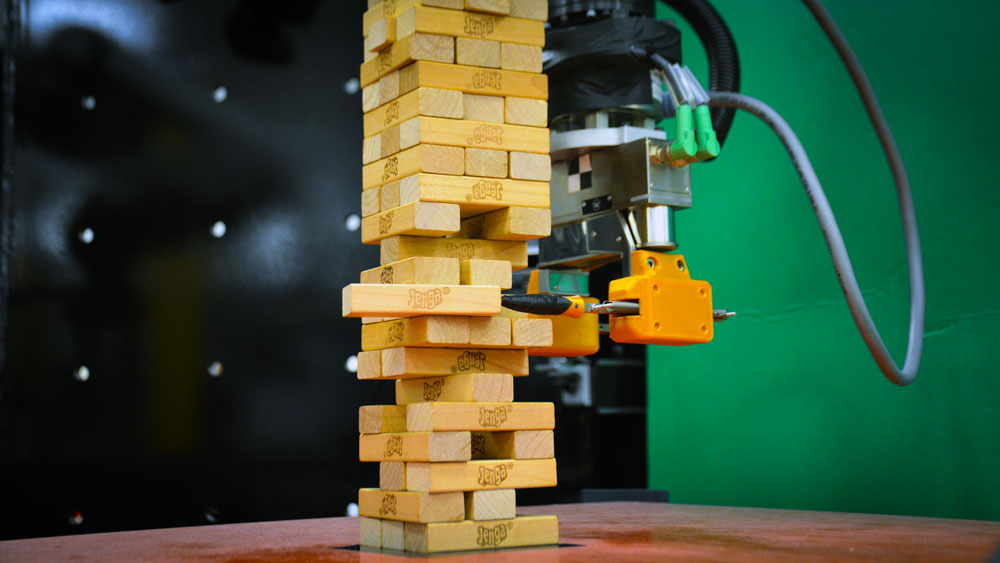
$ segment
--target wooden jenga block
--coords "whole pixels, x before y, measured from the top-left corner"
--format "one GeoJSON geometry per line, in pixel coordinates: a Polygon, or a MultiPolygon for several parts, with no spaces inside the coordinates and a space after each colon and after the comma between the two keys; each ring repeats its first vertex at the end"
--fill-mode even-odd
{"type": "Polygon", "coordinates": [[[502,307],[501,312],[498,316],[512,319],[516,319],[529,318],[529,314],[518,311],[516,311],[502,307]]]}
{"type": "Polygon", "coordinates": [[[387,549],[401,551],[405,549],[405,522],[386,519],[378,520],[381,524],[381,538],[382,544],[381,549],[387,549]]]}
{"type": "Polygon", "coordinates": [[[421,4],[427,6],[444,8],[456,10],[464,10],[464,0],[421,0],[421,4]]]}
{"type": "Polygon", "coordinates": [[[456,316],[423,316],[366,325],[362,327],[362,349],[367,351],[406,346],[431,347],[468,347],[470,342],[470,317],[456,316]]]}
{"type": "Polygon", "coordinates": [[[529,19],[545,22],[548,18],[548,2],[537,0],[510,0],[511,8],[509,15],[513,17],[529,19]]]}
{"type": "Polygon", "coordinates": [[[510,97],[505,98],[505,121],[508,123],[527,126],[542,127],[546,127],[548,122],[548,102],[544,100],[526,98],[510,97]]]}
{"type": "Polygon", "coordinates": [[[381,77],[378,82],[379,102],[379,106],[397,98],[400,96],[400,78],[401,74],[398,70],[381,77]]]}
{"type": "MultiPolygon", "coordinates": [[[[350,284],[343,289],[343,317],[380,316],[378,315],[405,317],[431,314],[442,315],[461,315],[482,316],[495,315],[500,312],[500,291],[498,287],[486,286],[451,286],[404,284],[350,284]]],[[[383,376],[385,373],[385,366],[383,362],[383,376]]]]}
{"type": "Polygon", "coordinates": [[[500,15],[508,15],[511,9],[510,0],[465,0],[465,10],[474,11],[500,15]]]}
{"type": "Polygon", "coordinates": [[[551,161],[549,155],[533,154],[521,152],[510,152],[510,177],[514,179],[543,181],[547,182],[551,180],[551,161]]]}
{"type": "Polygon", "coordinates": [[[511,330],[512,328],[510,320],[500,317],[481,317],[470,319],[470,347],[510,347],[512,342],[511,330]]]}
{"type": "Polygon", "coordinates": [[[360,282],[364,284],[413,284],[436,285],[461,285],[460,262],[457,258],[415,256],[361,272],[360,282]]]}
{"type": "Polygon", "coordinates": [[[418,116],[403,122],[399,125],[399,145],[402,150],[419,144],[423,144],[492,149],[542,154],[547,157],[549,152],[549,133],[547,129],[514,125],[432,117],[418,116]]]}
{"type": "Polygon", "coordinates": [[[383,139],[381,135],[375,135],[363,139],[362,146],[362,163],[366,165],[376,161],[382,158],[383,144],[383,139]]]}
{"type": "MultiPolygon", "coordinates": [[[[362,108],[364,112],[368,112],[374,110],[381,104],[380,89],[380,83],[374,83],[362,88],[362,108]]],[[[398,72],[395,76],[398,78],[398,72]]],[[[397,82],[397,90],[398,88],[398,81],[397,82]]]]}
{"type": "MultiPolygon", "coordinates": [[[[404,37],[401,37],[394,43],[382,51],[374,58],[361,64],[360,79],[361,86],[366,86],[377,81],[383,76],[415,61],[430,61],[448,63],[454,63],[454,38],[443,35],[420,33],[411,33],[404,37]]],[[[399,31],[399,23],[397,19],[397,35],[399,31]]]]}
{"type": "Polygon", "coordinates": [[[510,207],[462,220],[460,230],[452,235],[461,238],[499,240],[532,240],[548,236],[551,232],[551,215],[548,209],[540,208],[510,207]]]}
{"type": "Polygon", "coordinates": [[[517,376],[528,375],[528,359],[525,350],[469,349],[437,348],[390,348],[381,351],[381,375],[386,378],[416,378],[465,373],[505,373],[517,376]]]}
{"type": "Polygon", "coordinates": [[[467,432],[415,432],[413,433],[397,433],[363,434],[359,440],[359,457],[361,462],[374,461],[419,461],[436,462],[469,460],[471,456],[471,435],[467,432]]]}
{"type": "Polygon", "coordinates": [[[554,432],[550,430],[521,430],[506,432],[472,432],[472,459],[548,459],[554,457],[554,432]]]}
{"type": "Polygon", "coordinates": [[[396,22],[395,18],[383,18],[370,26],[364,44],[366,51],[376,53],[382,51],[390,45],[396,40],[396,22]]]}
{"type": "Polygon", "coordinates": [[[462,462],[428,463],[422,462],[407,463],[406,471],[407,487],[408,491],[425,492],[447,492],[515,488],[532,488],[557,486],[556,459],[543,460],[477,460],[462,462]]]}
{"type": "Polygon", "coordinates": [[[361,201],[361,209],[363,218],[376,214],[381,210],[380,204],[380,188],[374,188],[362,192],[361,201]]]}
{"type": "MultiPolygon", "coordinates": [[[[399,184],[383,186],[382,190],[384,195],[387,190],[397,192],[387,197],[397,197],[400,206],[417,201],[430,201],[460,204],[463,217],[510,206],[548,208],[550,201],[549,183],[545,182],[538,182],[464,176],[448,176],[432,174],[417,174],[400,180],[399,184]]],[[[383,203],[387,196],[383,195],[383,203]]]]}
{"type": "Polygon", "coordinates": [[[384,130],[372,137],[379,139],[380,157],[388,157],[397,153],[401,150],[401,132],[400,125],[395,125],[384,130]]]}
{"type": "Polygon", "coordinates": [[[473,94],[463,94],[463,99],[464,113],[467,119],[483,122],[502,123],[505,121],[505,106],[503,97],[473,94]]]}
{"type": "Polygon", "coordinates": [[[493,178],[506,178],[508,171],[508,156],[507,152],[500,150],[473,148],[466,148],[466,170],[469,175],[476,176],[483,176],[493,178]]]}
{"type": "Polygon", "coordinates": [[[405,462],[392,462],[381,462],[379,466],[380,475],[379,488],[386,491],[399,490],[406,490],[405,469],[405,462]]]}
{"type": "Polygon", "coordinates": [[[405,526],[404,549],[409,552],[426,553],[472,550],[488,550],[504,548],[555,545],[559,543],[558,520],[556,516],[522,516],[511,520],[485,521],[466,520],[462,522],[421,524],[407,522],[405,526]]]}
{"type": "Polygon", "coordinates": [[[359,413],[359,434],[395,433],[406,432],[406,406],[385,405],[360,406],[359,413]]]}
{"type": "Polygon", "coordinates": [[[554,403],[530,403],[526,402],[504,403],[465,403],[425,402],[407,404],[407,427],[409,432],[508,430],[549,430],[554,428],[554,403]]]}
{"type": "Polygon", "coordinates": [[[382,547],[382,534],[381,525],[382,521],[378,519],[366,517],[359,517],[360,533],[360,545],[364,547],[368,547],[377,549],[382,547]]]}
{"type": "Polygon", "coordinates": [[[396,380],[396,405],[424,402],[442,401],[447,402],[509,402],[513,400],[513,377],[508,374],[474,373],[470,374],[460,374],[430,378],[396,380]]]}
{"type": "Polygon", "coordinates": [[[489,68],[500,68],[501,62],[501,45],[499,42],[482,39],[475,39],[463,37],[456,38],[456,63],[460,65],[464,65],[489,68]]]}
{"type": "Polygon", "coordinates": [[[460,207],[455,204],[417,202],[393,209],[386,210],[379,213],[362,219],[361,230],[363,244],[377,244],[380,240],[389,236],[404,234],[434,237],[460,231],[461,226],[460,207]]]}
{"type": "Polygon", "coordinates": [[[536,21],[506,17],[482,16],[450,10],[415,6],[397,14],[397,33],[398,41],[414,33],[444,35],[518,43],[543,47],[545,42],[544,23],[536,21]]]}
{"type": "Polygon", "coordinates": [[[381,378],[381,354],[377,351],[363,351],[358,354],[358,365],[357,378],[360,380],[377,379],[381,378]]]}
{"type": "Polygon", "coordinates": [[[473,491],[465,493],[465,507],[466,519],[479,521],[486,520],[511,519],[516,516],[516,495],[514,489],[498,489],[496,490],[473,491]]]}
{"type": "Polygon", "coordinates": [[[472,259],[460,262],[460,277],[462,285],[495,285],[503,289],[510,289],[512,285],[512,272],[509,263],[504,261],[472,259]]]}
{"type": "Polygon", "coordinates": [[[402,68],[399,73],[399,93],[405,93],[419,87],[431,87],[461,91],[467,93],[501,96],[512,96],[537,99],[548,99],[548,83],[546,74],[527,73],[516,71],[497,70],[461,65],[453,65],[422,61],[402,68]]]}
{"type": "Polygon", "coordinates": [[[432,88],[419,88],[385,104],[365,114],[364,119],[364,136],[368,137],[417,116],[432,116],[446,118],[462,119],[464,115],[464,94],[457,91],[432,88]]]}
{"type": "Polygon", "coordinates": [[[501,58],[500,67],[505,70],[511,70],[538,73],[542,73],[542,48],[538,46],[524,45],[504,42],[501,48],[501,58]]]}
{"type": "Polygon", "coordinates": [[[451,238],[447,239],[437,239],[401,235],[382,239],[380,258],[383,265],[416,256],[450,257],[465,260],[476,258],[494,260],[502,260],[510,262],[513,270],[525,269],[528,264],[526,242],[493,241],[474,239],[451,238]]]}
{"type": "Polygon", "coordinates": [[[417,173],[424,172],[451,175],[461,175],[465,173],[465,149],[458,147],[427,145],[418,145],[391,156],[364,166],[362,173],[363,179],[362,186],[366,189],[386,184],[417,173]]]}
{"type": "MultiPolygon", "coordinates": [[[[399,186],[399,180],[387,184],[378,189],[379,195],[379,205],[380,209],[388,210],[401,206],[399,198],[400,193],[399,186]]],[[[369,188],[371,190],[377,188],[369,188]]]]}
{"type": "Polygon", "coordinates": [[[421,523],[438,522],[452,522],[464,520],[464,496],[461,492],[453,493],[426,493],[406,491],[383,491],[379,489],[360,489],[358,499],[359,515],[368,517],[421,523]]]}
{"type": "MultiPolygon", "coordinates": [[[[367,34],[370,27],[378,20],[382,18],[395,18],[397,14],[417,5],[444,8],[456,10],[465,10],[464,0],[390,0],[386,2],[379,0],[375,2],[369,0],[368,10],[363,14],[363,33],[367,34]]],[[[533,2],[538,0],[529,0],[533,2]]]]}
{"type": "Polygon", "coordinates": [[[554,337],[553,328],[553,324],[551,319],[512,319],[512,344],[516,347],[529,347],[527,348],[552,346],[554,337]]]}

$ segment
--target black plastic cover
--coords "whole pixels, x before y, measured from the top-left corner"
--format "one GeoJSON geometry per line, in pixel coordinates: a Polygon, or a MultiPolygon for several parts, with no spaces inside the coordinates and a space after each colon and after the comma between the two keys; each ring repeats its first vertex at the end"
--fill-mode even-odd
{"type": "Polygon", "coordinates": [[[584,14],[592,10],[597,13],[613,11],[627,15],[631,15],[651,17],[655,17],[655,4],[653,0],[549,0],[549,21],[554,25],[558,25],[557,19],[565,16],[570,17],[584,14]]]}
{"type": "Polygon", "coordinates": [[[549,30],[546,35],[546,53],[544,71],[549,76],[549,119],[562,115],[635,105],[653,104],[649,66],[633,57],[629,50],[633,44],[656,52],[672,62],[681,62],[680,32],[672,22],[643,18],[630,17],[626,18],[609,18],[584,25],[549,30]]]}

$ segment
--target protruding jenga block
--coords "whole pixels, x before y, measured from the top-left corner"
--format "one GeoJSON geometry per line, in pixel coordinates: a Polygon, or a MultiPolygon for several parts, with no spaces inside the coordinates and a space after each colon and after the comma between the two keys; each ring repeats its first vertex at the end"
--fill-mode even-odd
{"type": "MultiPolygon", "coordinates": [[[[361,64],[360,79],[361,86],[366,86],[375,82],[385,75],[415,61],[430,61],[446,63],[454,63],[455,46],[454,38],[443,35],[430,34],[417,32],[400,38],[394,43],[382,51],[374,58],[361,64]]],[[[397,19],[397,35],[399,32],[399,23],[397,19]]]]}
{"type": "Polygon", "coordinates": [[[363,139],[362,144],[362,163],[366,165],[376,161],[382,158],[383,144],[383,139],[381,135],[375,135],[363,139]]]}
{"type": "Polygon", "coordinates": [[[490,15],[477,15],[450,10],[415,6],[397,14],[397,43],[411,34],[418,33],[444,35],[518,43],[543,47],[545,40],[544,23],[520,18],[502,17],[498,18],[490,15]]]}
{"type": "Polygon", "coordinates": [[[554,457],[554,432],[550,430],[521,430],[506,432],[472,432],[472,459],[548,459],[554,457]]]}
{"type": "Polygon", "coordinates": [[[505,109],[504,98],[497,96],[493,96],[473,94],[463,94],[463,100],[464,112],[467,119],[483,122],[502,123],[505,121],[505,109]]]}
{"type": "Polygon", "coordinates": [[[530,348],[539,347],[552,346],[554,337],[552,319],[512,319],[512,344],[517,347],[526,347],[530,348]]]}
{"type": "MultiPolygon", "coordinates": [[[[384,316],[392,316],[405,317],[431,314],[442,315],[461,315],[482,316],[495,315],[500,312],[500,291],[498,287],[484,286],[447,286],[404,284],[350,284],[343,289],[343,317],[384,316]]],[[[383,375],[386,368],[383,362],[383,375]]]]}
{"type": "Polygon", "coordinates": [[[380,240],[389,236],[403,234],[435,237],[460,231],[460,207],[455,204],[418,202],[393,209],[389,209],[362,219],[361,232],[362,242],[366,244],[377,244],[380,240]]]}
{"type": "Polygon", "coordinates": [[[510,0],[511,8],[509,15],[513,17],[529,19],[545,22],[548,18],[548,2],[537,0],[510,0]]]}
{"type": "Polygon", "coordinates": [[[495,285],[503,289],[510,289],[512,285],[512,271],[509,263],[497,260],[489,260],[473,259],[460,262],[460,277],[462,285],[495,285]]]}
{"type": "Polygon", "coordinates": [[[465,502],[466,520],[485,520],[511,519],[516,516],[516,495],[514,489],[499,489],[497,490],[471,491],[465,493],[465,502]]]}
{"type": "Polygon", "coordinates": [[[500,68],[501,64],[501,44],[496,41],[460,37],[456,39],[456,64],[492,68],[500,68]]]}
{"type": "Polygon", "coordinates": [[[381,373],[383,378],[392,378],[407,379],[464,373],[506,373],[516,376],[528,375],[528,360],[525,350],[429,348],[390,348],[381,351],[381,373]]]}
{"type": "Polygon", "coordinates": [[[405,546],[405,522],[386,519],[378,520],[381,524],[381,533],[382,549],[388,549],[400,551],[404,550],[405,546]]]}
{"type": "Polygon", "coordinates": [[[454,236],[462,238],[498,240],[532,240],[548,236],[551,232],[551,215],[548,209],[541,208],[509,207],[461,221],[461,228],[454,236]]]}
{"type": "Polygon", "coordinates": [[[383,18],[370,26],[364,44],[366,52],[380,52],[396,41],[396,23],[395,18],[383,18]]]}
{"type": "Polygon", "coordinates": [[[456,91],[433,88],[419,88],[385,104],[367,113],[364,117],[364,136],[368,137],[417,116],[431,116],[445,118],[463,119],[464,115],[464,94],[456,91]]]}
{"type": "Polygon", "coordinates": [[[375,214],[380,211],[380,188],[374,188],[362,192],[361,201],[362,216],[367,217],[375,214]]]}
{"type": "Polygon", "coordinates": [[[476,11],[499,15],[508,15],[511,9],[510,0],[465,0],[465,9],[471,11],[476,11]]]}
{"type": "Polygon", "coordinates": [[[400,93],[400,71],[394,71],[380,78],[378,82],[379,102],[378,107],[399,97],[400,93]]]}
{"type": "Polygon", "coordinates": [[[511,520],[502,520],[482,522],[471,520],[453,523],[416,524],[407,522],[405,526],[404,550],[419,553],[433,553],[451,551],[476,550],[490,550],[499,548],[556,545],[559,541],[557,516],[522,516],[511,520]]]}
{"type": "Polygon", "coordinates": [[[368,112],[374,110],[381,104],[380,89],[380,83],[374,83],[362,88],[362,108],[364,112],[368,112]]]}
{"type": "Polygon", "coordinates": [[[445,492],[482,490],[506,488],[524,488],[551,487],[557,484],[556,459],[542,460],[476,460],[464,462],[429,463],[419,462],[407,463],[406,471],[407,487],[409,491],[427,492],[445,492]]]}
{"type": "Polygon", "coordinates": [[[385,405],[360,406],[359,413],[359,434],[395,433],[406,432],[406,406],[385,405]]]}
{"type": "Polygon", "coordinates": [[[532,154],[521,152],[510,152],[510,177],[515,179],[545,181],[547,182],[551,180],[551,160],[548,155],[536,154],[532,154]]]}
{"type": "Polygon", "coordinates": [[[375,351],[364,351],[358,354],[358,368],[357,375],[359,380],[372,379],[377,379],[381,377],[381,356],[379,352],[375,351]]]}
{"type": "Polygon", "coordinates": [[[549,430],[554,428],[554,405],[550,403],[530,403],[526,402],[508,403],[458,403],[428,402],[407,404],[407,427],[409,432],[509,430],[549,430]]]}
{"type": "Polygon", "coordinates": [[[494,260],[502,260],[510,262],[513,270],[526,268],[528,264],[526,242],[495,241],[457,238],[437,239],[401,235],[382,239],[380,258],[383,265],[416,256],[450,257],[465,260],[476,258],[494,260]]]}
{"type": "MultiPolygon", "coordinates": [[[[527,98],[548,99],[548,87],[547,76],[543,74],[488,69],[463,65],[452,65],[421,61],[405,67],[399,71],[399,92],[406,93],[418,87],[431,87],[462,91],[468,93],[501,96],[514,96],[527,98]]],[[[384,98],[382,104],[390,98],[384,98]]]]}
{"type": "Polygon", "coordinates": [[[508,374],[474,373],[470,374],[460,374],[430,378],[400,380],[396,381],[396,404],[401,405],[420,402],[509,402],[513,400],[513,377],[508,374]]]}
{"type": "Polygon", "coordinates": [[[361,516],[411,522],[450,522],[464,520],[464,496],[461,492],[455,493],[426,493],[406,491],[392,492],[375,489],[360,489],[358,498],[359,512],[361,516]]]}
{"type": "Polygon", "coordinates": [[[505,70],[512,70],[536,73],[542,73],[542,46],[523,45],[512,43],[503,43],[501,49],[501,68],[505,70]]]}
{"type": "Polygon", "coordinates": [[[379,466],[380,474],[379,488],[386,491],[399,490],[406,490],[405,467],[405,462],[391,462],[381,462],[379,466]]]}
{"type": "Polygon", "coordinates": [[[470,346],[475,347],[510,347],[512,342],[511,329],[512,329],[510,320],[498,316],[494,317],[482,317],[470,319],[470,346]]]}
{"type": "Polygon", "coordinates": [[[421,116],[417,116],[399,124],[399,147],[405,149],[420,144],[492,149],[542,154],[548,159],[549,147],[549,131],[542,128],[504,124],[421,116]]]}
{"type": "Polygon", "coordinates": [[[508,173],[508,154],[502,150],[497,150],[474,148],[466,148],[466,170],[469,175],[478,176],[483,176],[493,178],[505,178],[508,173]]]}
{"type": "Polygon", "coordinates": [[[428,347],[468,347],[470,343],[470,317],[460,316],[434,316],[416,317],[366,325],[362,327],[362,350],[379,350],[388,348],[405,346],[428,347]]]}
{"type": "Polygon", "coordinates": [[[397,154],[366,165],[362,170],[363,188],[367,189],[386,184],[417,173],[424,172],[439,174],[460,175],[465,174],[465,149],[460,147],[440,146],[422,144],[403,151],[397,154]]]}
{"type": "Polygon", "coordinates": [[[364,284],[414,284],[437,285],[457,285],[461,283],[460,264],[458,258],[414,256],[409,258],[364,271],[360,274],[360,282],[364,284]]]}
{"type": "Polygon", "coordinates": [[[429,462],[462,461],[471,459],[471,435],[467,432],[419,432],[368,434],[361,435],[359,441],[359,458],[361,462],[376,461],[425,461],[429,462]]]}
{"type": "Polygon", "coordinates": [[[377,549],[382,547],[382,529],[381,520],[367,517],[359,517],[360,533],[360,545],[364,547],[368,547],[377,549]]]}
{"type": "Polygon", "coordinates": [[[505,99],[505,121],[508,123],[527,126],[542,127],[546,127],[548,122],[548,101],[528,98],[509,97],[505,99]]]}
{"type": "MultiPolygon", "coordinates": [[[[447,176],[432,174],[417,174],[401,180],[394,188],[400,205],[418,201],[433,201],[459,204],[462,209],[463,216],[473,215],[510,206],[549,208],[550,199],[549,184],[545,182],[537,182],[463,176],[447,176]]],[[[382,187],[383,194],[388,190],[393,190],[392,184],[382,187]]]]}

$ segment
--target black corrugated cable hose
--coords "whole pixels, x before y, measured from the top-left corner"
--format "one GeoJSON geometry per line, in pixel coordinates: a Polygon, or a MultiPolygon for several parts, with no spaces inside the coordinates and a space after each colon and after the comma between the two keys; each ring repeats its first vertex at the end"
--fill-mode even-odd
{"type": "MultiPolygon", "coordinates": [[[[740,68],[737,48],[729,28],[713,6],[705,0],[664,0],[665,4],[674,10],[690,24],[703,44],[707,54],[709,71],[709,90],[716,91],[739,92],[740,86],[740,68]]],[[[720,145],[724,144],[735,115],[735,108],[725,107],[712,107],[711,111],[713,127],[720,145]]]]}

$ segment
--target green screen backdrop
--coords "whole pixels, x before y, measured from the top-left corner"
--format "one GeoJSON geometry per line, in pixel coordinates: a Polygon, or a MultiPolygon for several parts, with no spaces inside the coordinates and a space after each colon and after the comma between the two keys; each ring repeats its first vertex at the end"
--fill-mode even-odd
{"type": "MultiPolygon", "coordinates": [[[[880,374],[856,330],[838,285],[816,219],[787,155],[771,131],[750,114],[740,113],[718,161],[694,166],[694,207],[678,214],[678,240],[694,277],[712,282],[716,306],[738,311],[739,317],[716,326],[715,340],[706,346],[649,348],[649,486],[670,490],[674,502],[992,519],[1000,519],[1000,369],[995,356],[1000,349],[998,144],[1000,84],[999,4],[991,0],[961,3],[830,0],[827,5],[864,64],[895,135],[912,181],[923,245],[927,292],[926,350],[916,383],[899,389],[880,374]]],[[[742,92],[764,100],[784,116],[804,143],[835,210],[861,286],[878,327],[897,361],[905,355],[909,292],[900,220],[891,174],[853,86],[832,47],[800,1],[713,0],[737,39],[742,61],[742,92]]],[[[707,82],[704,51],[690,27],[683,22],[685,62],[707,82]]],[[[676,17],[661,4],[659,17],[676,17]]]]}

